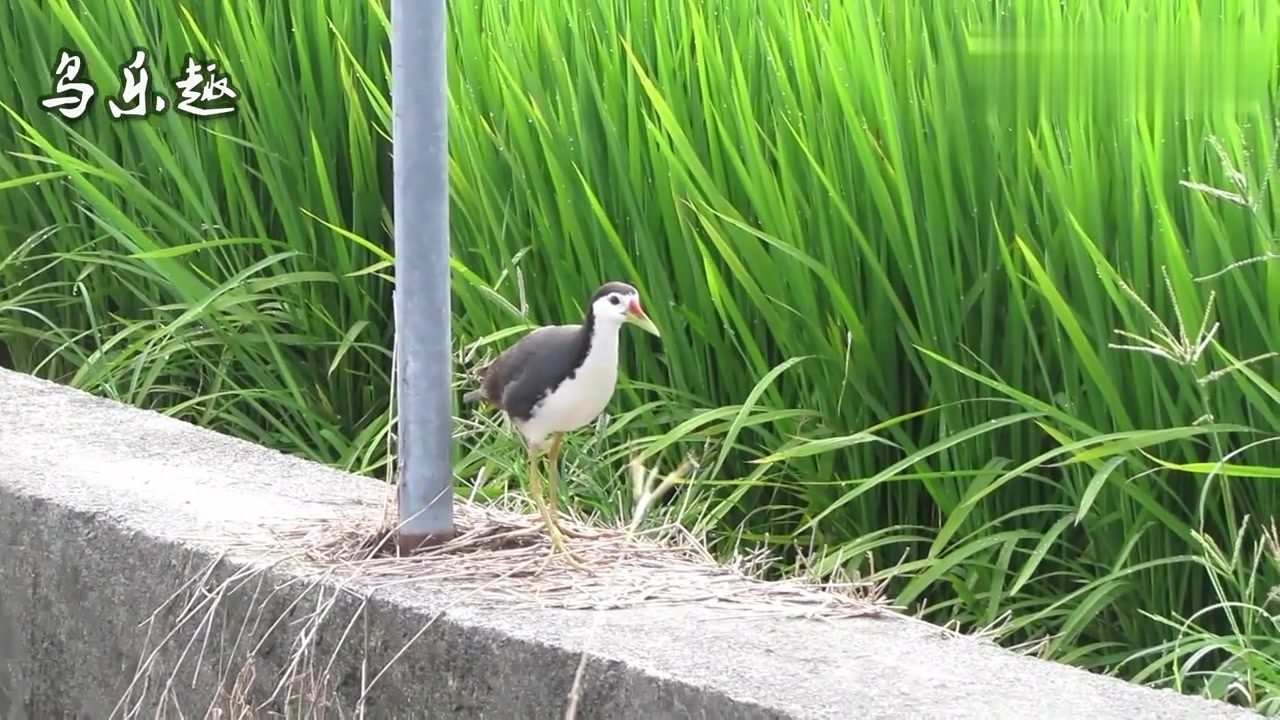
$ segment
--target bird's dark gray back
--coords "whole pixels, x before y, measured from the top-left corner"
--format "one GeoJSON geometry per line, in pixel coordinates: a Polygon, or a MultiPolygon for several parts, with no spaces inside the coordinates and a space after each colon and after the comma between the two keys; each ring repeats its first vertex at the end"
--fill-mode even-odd
{"type": "Polygon", "coordinates": [[[590,325],[569,325],[544,327],[523,338],[501,355],[487,372],[484,380],[486,395],[499,400],[502,408],[513,419],[528,420],[534,406],[548,393],[553,391],[580,367],[590,347],[590,325]]]}

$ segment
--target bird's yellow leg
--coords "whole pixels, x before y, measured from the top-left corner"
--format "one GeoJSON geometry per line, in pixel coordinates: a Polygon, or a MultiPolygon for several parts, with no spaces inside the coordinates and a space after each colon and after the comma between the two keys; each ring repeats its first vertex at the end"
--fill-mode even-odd
{"type": "MultiPolygon", "coordinates": [[[[555,519],[556,510],[549,506],[543,496],[540,475],[538,471],[538,456],[532,450],[529,454],[529,475],[531,496],[542,517],[551,542],[551,552],[553,556],[559,553],[572,566],[579,569],[585,569],[585,565],[568,549],[563,535],[555,519]]],[[[555,498],[554,485],[550,491],[551,497],[555,498]]]]}
{"type": "Polygon", "coordinates": [[[559,481],[558,466],[558,454],[561,437],[561,433],[554,433],[547,453],[548,463],[548,486],[547,491],[548,503],[551,509],[552,520],[558,520],[558,506],[557,493],[559,481]]]}
{"type": "Polygon", "coordinates": [[[552,437],[547,453],[548,461],[548,484],[547,495],[552,517],[556,524],[556,529],[562,537],[578,537],[573,533],[560,526],[558,509],[557,492],[559,483],[558,458],[562,434],[556,433],[552,437]]]}
{"type": "Polygon", "coordinates": [[[536,452],[531,449],[528,455],[528,475],[531,497],[536,509],[543,520],[544,524],[551,524],[551,518],[547,504],[543,496],[541,479],[538,467],[539,458],[536,452]]]}

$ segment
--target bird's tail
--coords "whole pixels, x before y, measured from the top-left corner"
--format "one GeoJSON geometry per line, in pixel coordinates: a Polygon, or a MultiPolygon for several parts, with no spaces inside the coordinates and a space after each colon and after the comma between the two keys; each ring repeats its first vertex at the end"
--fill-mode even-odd
{"type": "Polygon", "coordinates": [[[472,371],[472,375],[481,381],[481,386],[464,394],[462,400],[464,404],[473,404],[479,402],[487,401],[483,385],[483,381],[490,367],[490,363],[486,363],[477,367],[472,371]]]}

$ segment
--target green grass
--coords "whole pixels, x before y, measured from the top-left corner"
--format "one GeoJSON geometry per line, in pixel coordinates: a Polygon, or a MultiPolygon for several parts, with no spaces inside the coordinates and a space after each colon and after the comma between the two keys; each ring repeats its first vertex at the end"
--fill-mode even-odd
{"type": "MultiPolygon", "coordinates": [[[[627,333],[626,381],[600,434],[581,433],[566,446],[567,493],[578,509],[610,521],[630,520],[638,502],[626,463],[634,459],[665,472],[691,457],[696,468],[650,511],[649,521],[681,520],[723,552],[764,546],[779,554],[776,571],[887,578],[895,596],[914,611],[1070,663],[1280,712],[1280,555],[1271,521],[1280,509],[1280,243],[1277,239],[1280,7],[1265,0],[1146,3],[1029,1],[762,3],[662,0],[645,3],[451,2],[450,95],[454,310],[459,375],[528,324],[576,318],[592,288],[608,277],[635,283],[664,339],[627,333]]],[[[0,47],[14,85],[0,100],[0,362],[353,471],[386,473],[391,326],[388,35],[386,5],[370,2],[169,4],[10,0],[0,5],[0,47]],[[136,44],[152,49],[153,76],[172,77],[189,50],[217,59],[242,94],[235,118],[111,120],[102,103],[136,44]],[[62,46],[81,50],[101,92],[87,118],[70,124],[38,109],[62,46]]],[[[492,497],[522,481],[518,447],[487,418],[459,417],[458,491],[492,497]]]]}

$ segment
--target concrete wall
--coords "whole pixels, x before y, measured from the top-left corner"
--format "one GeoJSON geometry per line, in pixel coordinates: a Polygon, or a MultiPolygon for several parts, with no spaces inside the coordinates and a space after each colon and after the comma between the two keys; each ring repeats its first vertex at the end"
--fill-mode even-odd
{"type": "Polygon", "coordinates": [[[267,566],[245,540],[277,528],[354,512],[374,513],[387,497],[385,486],[25,376],[0,370],[0,716],[6,719],[78,717],[204,717],[211,706],[231,711],[221,717],[266,717],[269,709],[291,717],[389,717],[562,718],[571,695],[579,718],[1223,718],[1252,716],[1236,708],[1144,688],[1018,655],[892,616],[818,620],[727,611],[696,603],[631,606],[610,611],[564,609],[478,596],[448,582],[325,577],[296,562],[267,566]],[[246,701],[263,709],[240,715],[246,701]]]}

